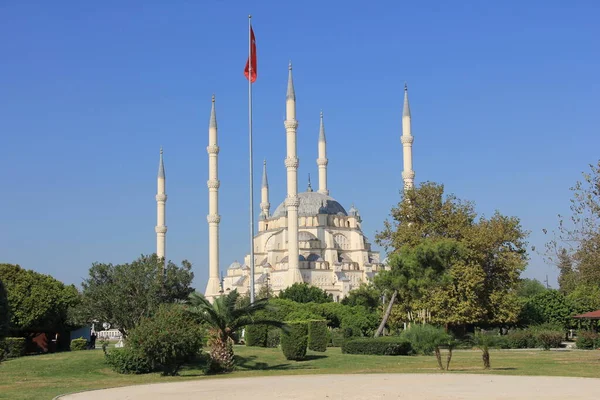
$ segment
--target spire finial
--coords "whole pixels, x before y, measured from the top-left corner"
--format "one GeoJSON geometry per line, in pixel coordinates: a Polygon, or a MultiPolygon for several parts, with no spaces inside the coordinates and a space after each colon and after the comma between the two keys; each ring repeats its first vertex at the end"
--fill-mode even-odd
{"type": "Polygon", "coordinates": [[[323,111],[321,111],[320,114],[320,126],[319,137],[319,141],[326,142],[324,125],[323,116],[323,111]]]}
{"type": "Polygon", "coordinates": [[[165,179],[165,172],[163,158],[163,150],[162,145],[160,149],[159,167],[158,174],[158,178],[165,179]]]}
{"type": "Polygon", "coordinates": [[[289,61],[288,68],[291,72],[292,69],[292,63],[291,58],[289,61]]]}
{"type": "Polygon", "coordinates": [[[311,185],[310,174],[309,172],[308,177],[308,186],[307,190],[308,192],[312,192],[313,190],[311,185]]]}
{"type": "Polygon", "coordinates": [[[294,102],[296,98],[295,95],[295,91],[293,83],[292,72],[292,64],[290,59],[289,65],[288,84],[286,98],[288,100],[294,100],[294,102]]]}
{"type": "Polygon", "coordinates": [[[216,112],[215,105],[215,96],[213,93],[212,98],[211,115],[210,117],[209,128],[217,128],[216,112]]]}
{"type": "Polygon", "coordinates": [[[410,117],[410,110],[408,98],[408,91],[406,82],[405,81],[404,100],[403,113],[403,117],[410,117]]]}
{"type": "Polygon", "coordinates": [[[263,170],[262,183],[262,187],[264,188],[268,188],[267,168],[266,163],[266,159],[264,159],[263,164],[263,170]]]}

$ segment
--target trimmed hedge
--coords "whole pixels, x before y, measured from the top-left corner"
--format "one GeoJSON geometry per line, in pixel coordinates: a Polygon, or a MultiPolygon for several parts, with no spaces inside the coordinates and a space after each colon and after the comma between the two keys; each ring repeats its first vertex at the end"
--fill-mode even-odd
{"type": "Polygon", "coordinates": [[[349,340],[342,344],[342,353],[347,354],[378,355],[389,355],[393,356],[402,355],[409,355],[412,351],[411,343],[406,339],[399,337],[380,337],[378,338],[362,338],[349,340]]]}
{"type": "Polygon", "coordinates": [[[343,333],[340,329],[341,328],[335,328],[331,330],[330,335],[330,339],[329,346],[332,347],[341,347],[343,344],[345,339],[343,333]]]}
{"type": "Polygon", "coordinates": [[[267,325],[248,325],[245,329],[245,345],[255,347],[267,347],[268,331],[269,330],[267,325]]]}
{"type": "Polygon", "coordinates": [[[71,340],[70,348],[72,352],[73,351],[86,350],[87,348],[87,340],[81,337],[80,338],[71,340]]]}
{"type": "Polygon", "coordinates": [[[536,333],[536,338],[537,344],[545,350],[549,350],[551,348],[559,348],[565,336],[563,332],[547,330],[543,330],[536,333]]]}
{"type": "Polygon", "coordinates": [[[109,364],[114,371],[121,374],[143,374],[152,372],[152,368],[147,358],[140,354],[131,350],[128,346],[124,348],[111,350],[105,354],[105,360],[107,364],[109,364]]]}
{"type": "Polygon", "coordinates": [[[328,337],[327,320],[309,320],[308,323],[308,349],[315,351],[321,352],[325,352],[327,348],[328,341],[328,337]]]}
{"type": "Polygon", "coordinates": [[[509,333],[506,337],[508,348],[513,349],[537,348],[537,342],[535,336],[532,331],[526,330],[517,330],[509,333]]]}
{"type": "Polygon", "coordinates": [[[15,358],[24,356],[26,353],[26,339],[21,337],[7,337],[3,339],[3,346],[5,350],[5,358],[15,358]]]}
{"type": "Polygon", "coordinates": [[[294,322],[287,322],[288,328],[289,328],[287,332],[284,331],[281,336],[281,346],[284,356],[289,360],[300,360],[304,359],[307,351],[308,337],[308,324],[304,321],[298,321],[294,322]]]}
{"type": "Polygon", "coordinates": [[[594,349],[600,346],[600,335],[594,332],[590,331],[580,331],[577,333],[576,346],[579,349],[594,349]]]}
{"type": "Polygon", "coordinates": [[[272,348],[276,348],[279,347],[280,343],[281,329],[277,328],[269,328],[267,334],[267,338],[266,347],[272,348]]]}

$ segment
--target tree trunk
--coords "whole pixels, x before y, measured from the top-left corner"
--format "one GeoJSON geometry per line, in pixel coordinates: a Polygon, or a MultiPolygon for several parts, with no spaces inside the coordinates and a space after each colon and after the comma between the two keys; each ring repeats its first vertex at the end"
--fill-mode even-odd
{"type": "Polygon", "coordinates": [[[491,365],[490,364],[490,358],[489,351],[488,349],[484,349],[483,351],[482,349],[482,358],[484,366],[484,369],[490,369],[491,365]]]}
{"type": "Polygon", "coordinates": [[[452,358],[452,347],[449,347],[446,361],[446,370],[449,370],[449,366],[452,358]]]}
{"type": "Polygon", "coordinates": [[[232,371],[234,368],[234,356],[233,347],[230,339],[228,338],[223,340],[221,337],[216,337],[211,340],[210,347],[210,356],[213,363],[217,365],[213,366],[219,371],[228,372],[232,371]]]}
{"type": "Polygon", "coordinates": [[[442,361],[441,354],[439,346],[435,346],[434,352],[435,352],[436,359],[438,363],[439,368],[442,370],[444,370],[444,365],[443,367],[442,361]]]}
{"type": "Polygon", "coordinates": [[[382,319],[381,323],[374,336],[375,337],[379,337],[382,333],[384,329],[392,310],[392,307],[396,299],[398,292],[399,291],[395,290],[390,301],[386,311],[382,319]]]}

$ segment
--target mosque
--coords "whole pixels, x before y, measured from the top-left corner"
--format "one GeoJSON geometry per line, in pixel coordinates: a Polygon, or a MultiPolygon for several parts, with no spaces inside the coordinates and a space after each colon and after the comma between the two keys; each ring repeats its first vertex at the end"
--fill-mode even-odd
{"type": "MultiPolygon", "coordinates": [[[[327,144],[322,112],[320,118],[320,129],[318,137],[318,189],[314,191],[309,180],[307,191],[298,193],[297,173],[299,162],[296,151],[296,132],[298,124],[296,117],[296,99],[290,63],[286,99],[286,152],[285,165],[287,172],[287,197],[271,212],[266,161],[263,165],[260,210],[257,232],[253,239],[254,277],[251,276],[251,255],[246,256],[243,263],[235,261],[228,267],[224,278],[219,275],[219,230],[220,216],[218,212],[218,158],[219,150],[215,100],[213,95],[209,127],[209,143],[207,148],[209,163],[209,178],[207,182],[209,197],[209,213],[207,217],[209,228],[209,277],[205,293],[209,300],[234,289],[243,294],[248,293],[253,280],[256,293],[267,284],[271,293],[276,294],[295,283],[304,282],[329,292],[337,302],[386,267],[380,260],[379,253],[371,249],[371,244],[361,229],[362,218],[358,210],[353,206],[348,210],[331,196],[327,184],[327,144]]],[[[413,186],[415,173],[412,168],[412,147],[411,120],[407,88],[405,84],[401,142],[403,147],[404,169],[402,173],[405,189],[413,186]]],[[[165,240],[167,229],[165,225],[165,205],[166,201],[164,164],[161,151],[159,165],[157,203],[157,255],[165,258],[165,240]]]]}

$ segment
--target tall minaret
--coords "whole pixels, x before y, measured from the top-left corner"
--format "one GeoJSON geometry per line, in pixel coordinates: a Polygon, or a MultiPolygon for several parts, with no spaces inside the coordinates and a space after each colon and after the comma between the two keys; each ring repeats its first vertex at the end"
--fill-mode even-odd
{"type": "Polygon", "coordinates": [[[166,190],[166,182],[163,158],[163,150],[161,146],[160,153],[159,166],[157,180],[157,193],[156,197],[157,207],[157,223],[155,230],[157,237],[157,246],[156,253],[159,258],[165,258],[166,250],[166,237],[167,227],[165,224],[165,208],[167,199],[166,190]]]}
{"type": "Polygon", "coordinates": [[[287,156],[285,160],[285,165],[287,169],[287,197],[285,202],[288,215],[288,254],[289,282],[290,285],[297,282],[302,282],[302,277],[299,270],[298,215],[299,199],[297,193],[297,173],[299,162],[297,155],[297,150],[296,131],[298,124],[296,117],[296,99],[292,76],[292,65],[290,61],[289,68],[289,73],[286,100],[286,119],[284,123],[286,130],[286,138],[287,156]]]}
{"type": "Polygon", "coordinates": [[[405,83],[404,92],[404,101],[402,121],[402,133],[401,140],[403,147],[403,168],[402,176],[404,183],[404,188],[405,190],[413,188],[415,173],[412,168],[412,144],[414,139],[411,133],[411,117],[408,96],[408,91],[407,86],[405,83]]]}
{"type": "Polygon", "coordinates": [[[270,217],[269,189],[268,183],[267,172],[266,160],[264,160],[263,165],[262,185],[261,188],[261,201],[260,205],[261,211],[261,216],[266,219],[270,217]]]}
{"type": "Polygon", "coordinates": [[[326,142],[324,125],[323,120],[323,111],[320,114],[320,128],[318,146],[318,157],[317,161],[319,176],[319,187],[318,192],[329,196],[329,191],[327,188],[327,167],[328,161],[326,153],[326,142]]]}
{"type": "Polygon", "coordinates": [[[209,193],[209,213],[207,217],[209,228],[209,277],[205,293],[206,296],[211,300],[218,296],[220,288],[219,265],[219,230],[220,216],[218,212],[218,191],[220,184],[218,177],[218,156],[219,150],[217,138],[217,124],[215,106],[215,98],[213,94],[211,113],[209,125],[209,143],[207,148],[207,152],[209,157],[209,178],[207,182],[209,193]]]}

